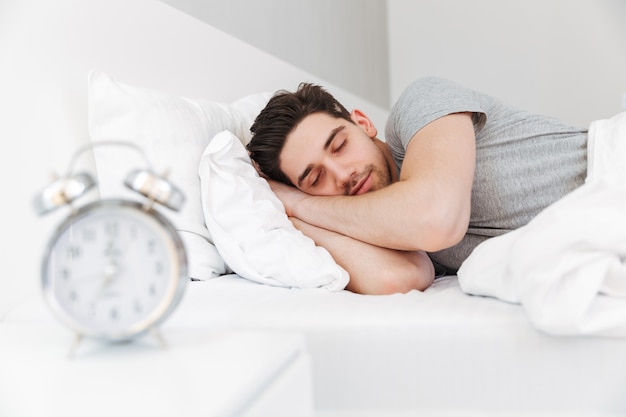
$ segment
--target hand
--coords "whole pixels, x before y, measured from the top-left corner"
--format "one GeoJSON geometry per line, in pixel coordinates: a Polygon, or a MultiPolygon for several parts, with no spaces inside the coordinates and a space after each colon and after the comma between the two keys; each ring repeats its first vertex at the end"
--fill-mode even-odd
{"type": "Polygon", "coordinates": [[[272,190],[277,196],[281,201],[285,207],[288,216],[295,216],[294,211],[295,205],[308,195],[294,187],[278,182],[271,180],[267,180],[272,190]]]}
{"type": "Polygon", "coordinates": [[[109,259],[104,269],[103,279],[98,290],[95,298],[99,299],[108,288],[113,284],[120,272],[120,268],[117,263],[114,259],[109,259]]]}

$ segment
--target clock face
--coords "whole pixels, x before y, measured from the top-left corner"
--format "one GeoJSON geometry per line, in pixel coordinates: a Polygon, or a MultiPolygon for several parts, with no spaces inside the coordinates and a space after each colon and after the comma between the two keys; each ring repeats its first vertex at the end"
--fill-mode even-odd
{"type": "Polygon", "coordinates": [[[64,223],[52,239],[43,267],[44,292],[51,307],[72,327],[81,334],[112,339],[126,339],[143,332],[166,317],[175,306],[182,294],[186,280],[186,260],[182,244],[176,233],[166,221],[155,212],[147,214],[138,203],[118,200],[108,200],[85,206],[64,223]]]}

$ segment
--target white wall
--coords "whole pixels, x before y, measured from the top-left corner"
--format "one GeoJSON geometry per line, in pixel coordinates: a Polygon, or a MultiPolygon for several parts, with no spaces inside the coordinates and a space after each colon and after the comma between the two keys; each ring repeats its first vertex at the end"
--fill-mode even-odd
{"type": "Polygon", "coordinates": [[[388,14],[391,96],[393,102],[407,84],[419,76],[434,75],[446,77],[468,86],[497,96],[524,109],[554,116],[576,125],[586,127],[592,120],[610,116],[622,110],[622,94],[626,92],[626,3],[622,0],[532,0],[521,1],[477,0],[469,2],[464,0],[388,0],[388,14]]]}
{"type": "Polygon", "coordinates": [[[394,102],[406,85],[419,76],[438,75],[497,96],[524,109],[554,116],[576,125],[587,126],[591,120],[607,117],[621,111],[626,90],[626,2],[622,0],[528,0],[524,1],[500,0],[338,0],[161,0],[226,32],[384,107],[394,102]]]}
{"type": "MultiPolygon", "coordinates": [[[[389,107],[389,74],[388,70],[386,0],[172,0],[161,0],[242,40],[322,78],[341,86],[347,90],[383,107],[389,107]]],[[[293,89],[297,86],[285,85],[285,89],[293,89]]]]}

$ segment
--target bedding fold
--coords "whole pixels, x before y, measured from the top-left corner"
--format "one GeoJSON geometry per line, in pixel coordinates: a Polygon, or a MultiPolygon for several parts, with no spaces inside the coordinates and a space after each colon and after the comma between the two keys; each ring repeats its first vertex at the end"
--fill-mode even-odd
{"type": "Polygon", "coordinates": [[[584,185],[550,206],[524,227],[501,236],[490,239],[479,245],[458,270],[459,285],[465,293],[492,297],[522,305],[531,323],[541,331],[555,335],[578,335],[616,337],[626,337],[626,112],[609,119],[594,121],[589,130],[588,178],[584,185]]]}

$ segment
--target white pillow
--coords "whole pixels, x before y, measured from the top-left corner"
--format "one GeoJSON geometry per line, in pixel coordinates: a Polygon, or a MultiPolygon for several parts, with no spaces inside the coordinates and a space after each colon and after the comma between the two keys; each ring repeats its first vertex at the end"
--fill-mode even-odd
{"type": "Polygon", "coordinates": [[[202,157],[199,167],[202,202],[205,220],[216,247],[229,267],[240,276],[257,282],[276,286],[306,288],[323,287],[335,291],[344,289],[350,279],[348,273],[336,263],[329,253],[295,228],[288,218],[283,205],[272,191],[267,181],[258,175],[243,144],[228,130],[216,135],[208,145],[202,157]]]}
{"type": "MultiPolygon", "coordinates": [[[[186,199],[182,209],[178,212],[163,208],[158,210],[172,221],[180,233],[187,250],[190,277],[203,280],[229,272],[213,244],[204,222],[200,197],[200,186],[197,169],[202,153],[213,136],[224,129],[232,130],[243,142],[249,141],[251,134],[249,129],[254,119],[270,98],[271,93],[262,93],[249,96],[230,104],[213,102],[208,100],[194,100],[158,91],[132,86],[119,82],[102,72],[92,71],[89,76],[89,131],[93,143],[104,140],[122,140],[138,146],[143,150],[157,175],[169,170],[168,179],[183,191],[186,199]]],[[[140,198],[123,185],[124,178],[133,168],[145,168],[146,164],[139,153],[130,148],[103,146],[97,146],[94,151],[100,193],[103,198],[119,197],[140,198]]]]}

